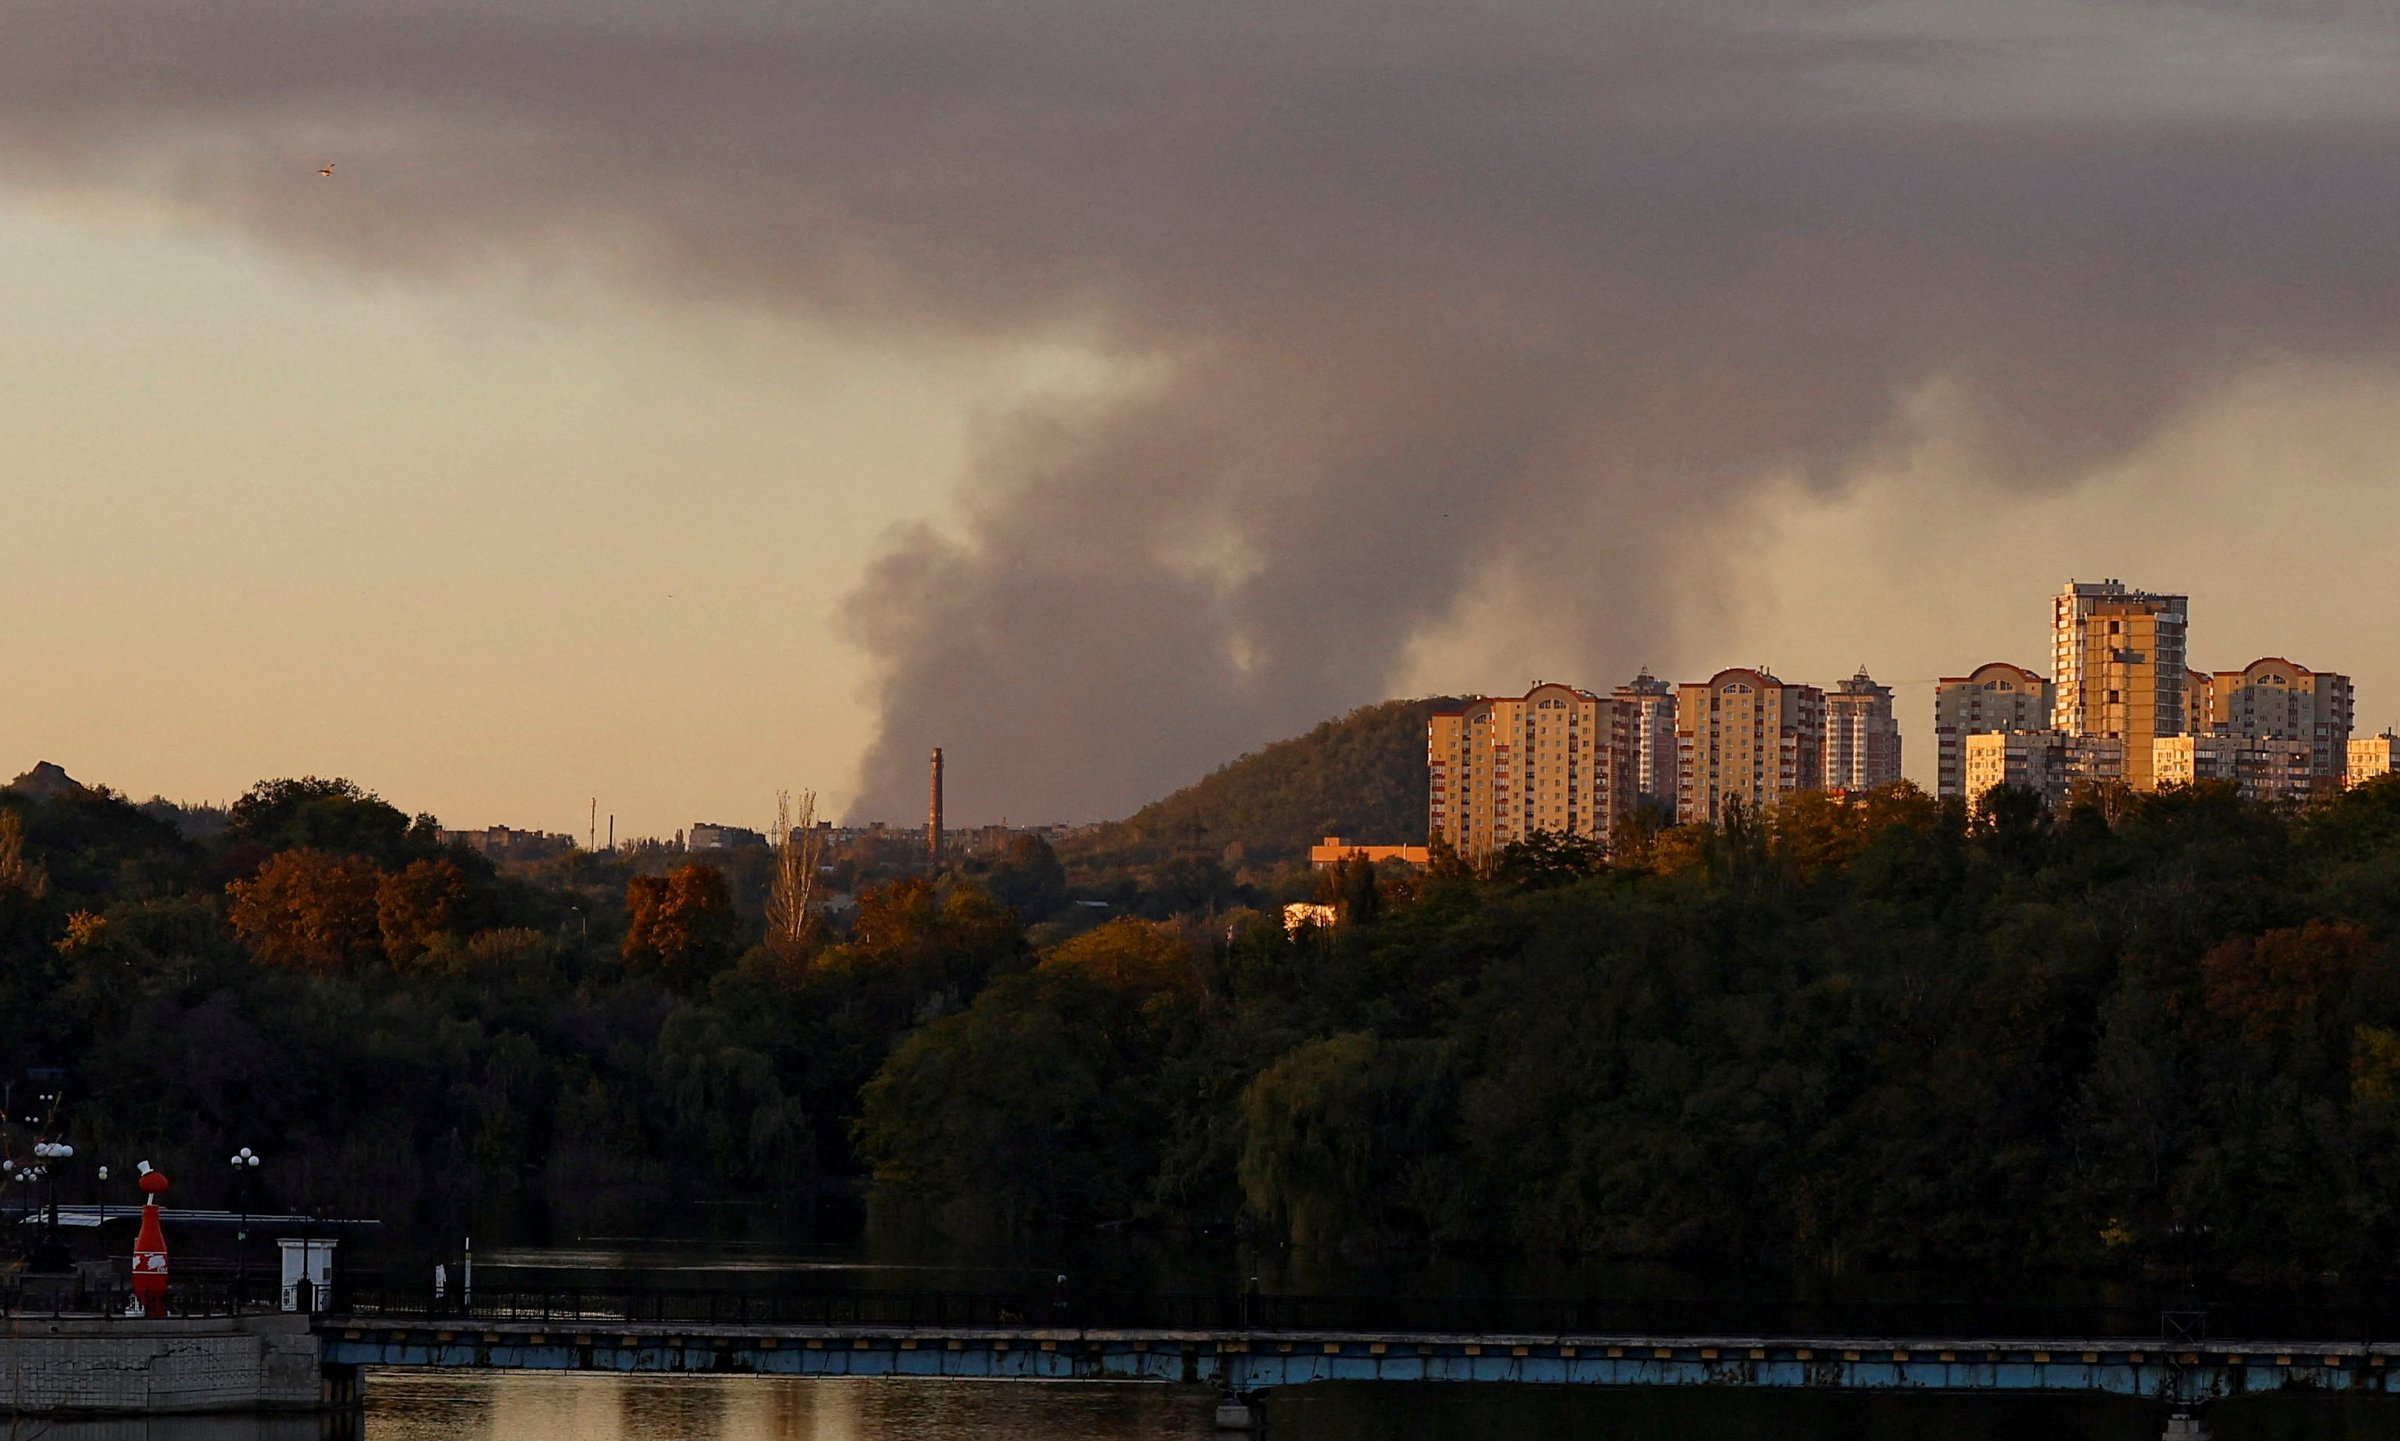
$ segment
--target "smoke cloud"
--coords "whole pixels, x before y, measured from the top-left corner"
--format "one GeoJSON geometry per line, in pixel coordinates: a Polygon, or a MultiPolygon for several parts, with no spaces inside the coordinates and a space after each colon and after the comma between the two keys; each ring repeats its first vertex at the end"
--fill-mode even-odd
{"type": "Polygon", "coordinates": [[[1587,684],[1680,652],[1677,628],[1744,571],[1724,525],[1766,480],[1798,476],[1827,492],[1914,442],[1927,395],[1996,488],[2068,486],[2246,368],[2283,356],[2387,361],[2400,325],[2400,23],[2386,4],[2288,6],[2055,1],[1961,20],[1950,6],[1785,3],[1200,6],[1126,3],[422,4],[17,0],[0,55],[0,172],[27,186],[136,187],[275,244],[343,265],[420,274],[565,266],[672,295],[884,332],[1087,348],[1128,377],[1104,395],[1036,406],[990,427],[953,517],[896,532],[855,588],[844,621],[875,662],[881,736],[864,760],[857,815],[915,815],[930,745],[952,754],[956,813],[1034,819],[1119,814],[1246,748],[1388,692],[1416,640],[1502,581],[1582,652],[1587,684]],[[294,192],[290,175],[331,155],[375,183],[294,192]]]}

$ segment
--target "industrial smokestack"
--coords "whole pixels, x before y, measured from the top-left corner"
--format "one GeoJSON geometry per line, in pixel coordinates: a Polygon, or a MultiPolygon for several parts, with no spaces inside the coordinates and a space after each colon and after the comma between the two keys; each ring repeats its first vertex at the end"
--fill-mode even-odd
{"type": "Polygon", "coordinates": [[[930,765],[930,798],[926,840],[927,852],[930,867],[938,870],[942,859],[942,839],[944,819],[944,763],[942,747],[932,749],[930,765]]]}

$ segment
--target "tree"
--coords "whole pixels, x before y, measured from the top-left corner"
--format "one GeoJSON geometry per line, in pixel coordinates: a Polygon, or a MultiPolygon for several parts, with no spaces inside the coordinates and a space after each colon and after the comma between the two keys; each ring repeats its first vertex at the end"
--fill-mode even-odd
{"type": "Polygon", "coordinates": [[[1157,1166],[1169,1100],[1156,1076],[1171,1043],[1205,997],[1190,952],[1164,928],[1125,918],[1061,945],[1033,971],[1000,978],[963,1012],[936,1019],[907,1037],[864,1089],[858,1145],[881,1182],[941,1201],[955,1218],[1015,1224],[1042,1218],[1093,1220],[1131,1215],[1145,1204],[1157,1166]]]}
{"type": "Polygon", "coordinates": [[[813,790],[802,791],[797,816],[793,814],[790,792],[778,792],[773,874],[767,904],[766,945],[783,961],[801,961],[815,943],[815,890],[822,861],[825,835],[817,824],[817,796],[813,790]]]}
{"type": "Polygon", "coordinates": [[[377,918],[385,955],[396,968],[416,962],[439,937],[455,938],[465,927],[465,914],[471,897],[465,873],[447,857],[415,861],[382,877],[377,887],[377,918]]]}
{"type": "Polygon", "coordinates": [[[1159,999],[1197,1006],[1204,998],[1206,986],[1189,948],[1166,927],[1136,918],[1121,918],[1061,944],[1042,959],[1039,969],[1051,974],[1071,974],[1138,999],[1146,1005],[1159,999]]]}
{"type": "Polygon", "coordinates": [[[1494,878],[1524,890],[1543,889],[1599,873],[1606,867],[1606,846],[1594,837],[1537,829],[1503,847],[1495,857],[1492,869],[1494,878]]]}
{"type": "Polygon", "coordinates": [[[2001,864],[2013,870],[2030,870],[2041,860],[2052,817],[2043,793],[2030,787],[2003,785],[1991,787],[1975,798],[1969,832],[2001,864]]]}
{"type": "Polygon", "coordinates": [[[672,985],[688,987],[700,984],[732,960],[736,917],[724,873],[712,866],[691,862],[663,876],[635,876],[628,881],[626,893],[627,929],[621,952],[628,970],[656,977],[672,985]]]}
{"type": "Polygon", "coordinates": [[[1444,1168],[1445,1131],[1454,1111],[1453,1094],[1437,1052],[1425,1043],[1385,1041],[1354,1031],[1300,1046],[1260,1073],[1240,1097],[1244,1139],[1239,1166],[1242,1189],[1253,1211],[1279,1224],[1296,1245],[1371,1238],[1409,1216],[1411,1194],[1425,1195],[1430,1177],[1444,1168]]]}
{"type": "Polygon", "coordinates": [[[1340,857],[1334,865],[1316,874],[1316,892],[1319,902],[1335,906],[1342,922],[1352,927],[1374,925],[1382,916],[1382,903],[1376,868],[1371,860],[1361,855],[1340,857]]]}
{"type": "Polygon", "coordinates": [[[311,777],[260,781],[234,803],[228,814],[228,836],[240,847],[265,851],[305,848],[369,856],[392,864],[411,854],[430,855],[439,845],[438,823],[424,814],[414,819],[348,779],[311,777]]]}
{"type": "Polygon", "coordinates": [[[1047,841],[1037,834],[1026,833],[1013,836],[1007,841],[985,881],[994,897],[1015,911],[1021,920],[1029,924],[1048,918],[1065,904],[1065,869],[1047,841]]]}
{"type": "Polygon", "coordinates": [[[251,878],[229,883],[228,922],[255,958],[264,963],[324,975],[371,955],[380,948],[378,894],[382,877],[371,863],[359,857],[298,848],[275,855],[251,878]]]}
{"type": "Polygon", "coordinates": [[[1865,848],[1868,836],[1864,811],[1847,797],[1837,797],[1822,791],[1808,790],[1786,795],[1766,816],[1773,851],[1794,876],[1803,881],[1847,869],[1865,848]]]}
{"type": "Polygon", "coordinates": [[[2211,949],[2200,961],[2203,1002],[2210,1014],[2237,1025],[2254,1042],[2285,1034],[2332,1013],[2343,990],[2377,955],[2374,938],[2362,928],[2348,923],[2312,921],[2301,927],[2272,930],[2255,938],[2230,940],[2211,949]]]}

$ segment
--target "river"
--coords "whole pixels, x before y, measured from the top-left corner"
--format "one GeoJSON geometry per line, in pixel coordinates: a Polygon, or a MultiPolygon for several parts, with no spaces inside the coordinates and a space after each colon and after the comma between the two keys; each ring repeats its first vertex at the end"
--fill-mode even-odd
{"type": "MultiPolygon", "coordinates": [[[[1006,1382],[633,1377],[589,1374],[377,1373],[368,1383],[365,1441],[1212,1441],[1206,1393],[1158,1385],[1006,1382]]],[[[2163,1413],[2152,1404],[2084,1399],[1771,1394],[1711,1391],[1610,1392],[1419,1385],[1331,1385],[1294,1388],[1271,1401],[1270,1441],[1818,1441],[2156,1441],[2163,1413]]],[[[2379,1441],[2400,1437],[2400,1401],[2267,1397],[2227,1404],[2212,1415],[2218,1441],[2379,1441]]],[[[321,1441],[321,1423],[307,1418],[196,1418],[25,1425],[8,1435],[38,1441],[321,1441]]]]}

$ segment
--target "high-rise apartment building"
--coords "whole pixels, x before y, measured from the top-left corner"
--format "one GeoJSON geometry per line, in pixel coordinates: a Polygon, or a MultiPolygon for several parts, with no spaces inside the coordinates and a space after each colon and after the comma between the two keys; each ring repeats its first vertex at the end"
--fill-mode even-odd
{"type": "Polygon", "coordinates": [[[2049,732],[2053,700],[2051,682],[2026,668],[2003,662],[1981,664],[1965,677],[1944,677],[1937,682],[1935,697],[1938,797],[1974,795],[1967,782],[1966,739],[1977,734],[2049,732]]]}
{"type": "Polygon", "coordinates": [[[2053,730],[1970,731],[1959,738],[1961,786],[1959,792],[1971,805],[1990,789],[2004,785],[2036,791],[2054,806],[2064,798],[2068,778],[2066,741],[2053,730]]]}
{"type": "Polygon", "coordinates": [[[2305,741],[2309,744],[2308,773],[2318,790],[2338,788],[2346,774],[2353,715],[2352,681],[2345,675],[2313,671],[2280,657],[2265,657],[2238,671],[2217,672],[2210,679],[2205,723],[2194,729],[2256,741],[2305,741]]]}
{"type": "Polygon", "coordinates": [[[1633,784],[1637,799],[1666,813],[1672,820],[1677,799],[1676,695],[1674,686],[1652,676],[1645,667],[1633,681],[1616,689],[1613,698],[1628,708],[1634,771],[1633,784]]]}
{"type": "Polygon", "coordinates": [[[1825,718],[1824,693],[1815,687],[1785,683],[1764,670],[1729,668],[1706,681],[1678,685],[1678,819],[1683,823],[1720,823],[1730,800],[1760,811],[1793,793],[1820,787],[1824,769],[1825,718]]]}
{"type": "Polygon", "coordinates": [[[2092,779],[2118,779],[2136,790],[2153,790],[2158,783],[2153,752],[2157,739],[2185,733],[2186,724],[2188,597],[2132,590],[2112,579],[2094,583],[2069,582],[2054,600],[2053,727],[2070,739],[2070,760],[2092,779]]]}
{"type": "Polygon", "coordinates": [[[1875,683],[1862,666],[1857,673],[1824,693],[1825,738],[1822,788],[1831,791],[1861,791],[1895,783],[1901,778],[1901,733],[1893,711],[1892,688],[1875,683]]]}
{"type": "Polygon", "coordinates": [[[2400,773],[2400,736],[2388,729],[2380,735],[2353,739],[2348,743],[2346,785],[2356,786],[2379,777],[2400,773]]]}
{"type": "Polygon", "coordinates": [[[1435,710],[1428,721],[1429,833],[1469,858],[1479,858],[1539,831],[1607,839],[1617,819],[1632,808],[1634,769],[1628,708],[1620,702],[1565,685],[1540,683],[1520,697],[1482,697],[1435,710]]]}

